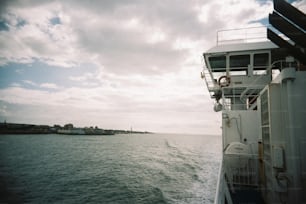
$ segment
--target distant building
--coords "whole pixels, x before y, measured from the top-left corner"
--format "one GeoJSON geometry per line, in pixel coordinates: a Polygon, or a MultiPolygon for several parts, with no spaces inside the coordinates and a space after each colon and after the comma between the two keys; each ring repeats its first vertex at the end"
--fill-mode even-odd
{"type": "Polygon", "coordinates": [[[73,124],[69,123],[70,124],[65,124],[64,127],[64,129],[73,129],[73,124]]]}

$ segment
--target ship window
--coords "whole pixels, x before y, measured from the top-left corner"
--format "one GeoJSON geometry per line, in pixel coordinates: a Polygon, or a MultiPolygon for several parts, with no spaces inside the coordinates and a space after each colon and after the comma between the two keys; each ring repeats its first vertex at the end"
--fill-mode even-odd
{"type": "Polygon", "coordinates": [[[236,71],[234,70],[239,71],[247,69],[247,68],[250,63],[250,55],[233,55],[235,56],[230,56],[230,66],[231,70],[236,71]],[[235,69],[232,69],[233,68],[235,69]]]}
{"type": "Polygon", "coordinates": [[[225,71],[226,65],[226,57],[224,56],[217,56],[215,57],[209,57],[209,61],[211,69],[214,71],[225,71]]]}
{"type": "Polygon", "coordinates": [[[254,54],[254,69],[266,69],[267,65],[268,67],[269,59],[269,54],[267,53],[261,53],[259,54],[254,54]]]}

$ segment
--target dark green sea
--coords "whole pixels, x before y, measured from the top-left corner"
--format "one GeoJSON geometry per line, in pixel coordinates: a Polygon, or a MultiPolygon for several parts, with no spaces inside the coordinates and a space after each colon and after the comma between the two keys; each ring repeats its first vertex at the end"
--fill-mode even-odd
{"type": "Polygon", "coordinates": [[[1,198],[0,203],[79,203],[144,204],[149,203],[153,204],[164,203],[192,204],[213,203],[221,154],[221,137],[215,136],[193,135],[147,134],[139,134],[104,136],[82,136],[49,134],[51,135],[0,135],[0,188],[1,198]]]}

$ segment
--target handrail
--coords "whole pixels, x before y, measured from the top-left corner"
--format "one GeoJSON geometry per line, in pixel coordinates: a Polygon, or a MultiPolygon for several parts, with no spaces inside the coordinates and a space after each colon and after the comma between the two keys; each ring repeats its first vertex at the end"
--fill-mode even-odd
{"type": "MultiPolygon", "coordinates": [[[[261,90],[266,84],[258,84],[257,82],[267,75],[261,75],[261,77],[255,78],[255,79],[240,95],[240,99],[242,102],[246,102],[246,98],[250,97],[248,96],[253,96],[254,93],[259,89],[261,90]],[[253,90],[248,94],[247,94],[249,90],[253,90]]],[[[269,66],[267,67],[266,72],[271,75],[271,81],[272,79],[272,69],[275,64],[280,63],[280,69],[284,68],[283,67],[284,60],[279,60],[274,62],[269,66]]],[[[258,96],[258,95],[259,94],[255,95],[258,96]]]]}
{"type": "Polygon", "coordinates": [[[223,192],[224,183],[222,183],[224,178],[223,163],[223,159],[221,159],[221,161],[219,169],[217,184],[215,196],[214,204],[224,203],[222,199],[225,196],[221,195],[225,192],[223,192]]]}
{"type": "Polygon", "coordinates": [[[234,191],[234,184],[240,185],[251,186],[258,186],[258,155],[256,154],[225,154],[223,159],[227,162],[224,165],[225,171],[224,169],[226,176],[227,174],[228,181],[232,189],[230,190],[234,191]],[[233,160],[234,161],[239,161],[240,166],[232,165],[233,160]]]}
{"type": "Polygon", "coordinates": [[[218,179],[216,191],[215,197],[214,204],[222,204],[226,203],[225,200],[225,198],[228,204],[233,204],[233,203],[229,189],[225,179],[225,175],[223,159],[221,159],[220,167],[219,168],[218,179]]]}
{"type": "Polygon", "coordinates": [[[226,44],[236,42],[245,42],[245,43],[257,41],[267,41],[267,28],[270,26],[259,26],[255,27],[241,28],[231,29],[221,30],[217,31],[217,45],[226,44]]]}
{"type": "Polygon", "coordinates": [[[240,95],[240,99],[242,102],[246,102],[246,98],[248,98],[250,96],[255,96],[252,94],[255,94],[257,92],[256,96],[258,96],[258,90],[262,90],[266,84],[258,84],[257,82],[262,79],[262,78],[266,76],[267,75],[262,75],[259,77],[255,78],[253,82],[248,86],[246,88],[240,95]],[[249,93],[247,92],[250,91],[249,93]]]}
{"type": "Polygon", "coordinates": [[[204,64],[203,69],[203,71],[201,73],[201,78],[205,80],[207,88],[210,94],[211,98],[213,98],[213,94],[212,96],[214,90],[218,88],[217,82],[214,79],[212,74],[204,64]]]}

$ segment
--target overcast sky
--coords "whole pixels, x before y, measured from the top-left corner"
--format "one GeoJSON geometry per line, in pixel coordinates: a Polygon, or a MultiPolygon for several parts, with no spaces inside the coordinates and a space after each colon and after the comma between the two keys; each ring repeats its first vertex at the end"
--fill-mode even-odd
{"type": "MultiPolygon", "coordinates": [[[[260,0],[153,0],[102,0],[90,1],[78,0],[53,1],[31,0],[1,0],[0,7],[0,121],[53,125],[71,123],[78,127],[93,126],[108,129],[129,129],[158,132],[181,133],[220,134],[221,118],[220,113],[213,112],[213,102],[210,98],[204,82],[199,76],[202,69],[201,53],[216,44],[216,31],[222,29],[249,27],[266,24],[268,15],[273,9],[272,1],[260,0]]],[[[306,0],[292,2],[297,7],[305,11],[306,0]]]]}

